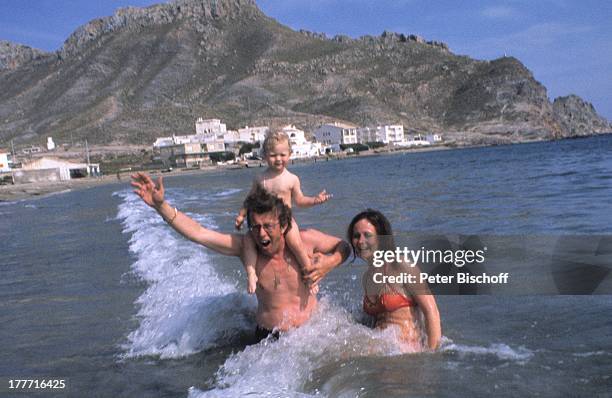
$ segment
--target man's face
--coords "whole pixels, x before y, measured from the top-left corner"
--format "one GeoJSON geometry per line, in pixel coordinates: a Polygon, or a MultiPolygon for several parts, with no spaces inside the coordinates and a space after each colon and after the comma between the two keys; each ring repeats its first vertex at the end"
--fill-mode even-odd
{"type": "Polygon", "coordinates": [[[281,228],[277,213],[274,211],[262,214],[251,213],[250,232],[252,237],[261,253],[268,256],[271,256],[277,253],[280,249],[281,243],[283,238],[283,234],[286,228],[281,228]]]}

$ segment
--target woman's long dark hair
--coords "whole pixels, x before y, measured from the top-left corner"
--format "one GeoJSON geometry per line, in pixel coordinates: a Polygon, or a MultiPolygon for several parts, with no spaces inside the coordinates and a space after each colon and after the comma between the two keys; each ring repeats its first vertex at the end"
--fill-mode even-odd
{"type": "Polygon", "coordinates": [[[369,208],[359,213],[354,217],[349,225],[347,232],[347,237],[353,251],[353,262],[356,257],[356,250],[352,242],[355,224],[361,220],[366,219],[374,226],[379,238],[380,250],[388,250],[395,251],[395,244],[391,225],[388,219],[379,211],[369,208]]]}

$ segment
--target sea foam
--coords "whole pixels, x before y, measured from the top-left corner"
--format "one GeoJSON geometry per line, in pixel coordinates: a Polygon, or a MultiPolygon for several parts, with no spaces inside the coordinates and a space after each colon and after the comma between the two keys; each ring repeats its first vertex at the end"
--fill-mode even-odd
{"type": "MultiPolygon", "coordinates": [[[[192,354],[217,345],[247,330],[253,330],[255,301],[252,297],[237,292],[234,284],[221,278],[214,269],[214,254],[182,238],[166,225],[162,219],[136,196],[128,192],[118,194],[124,200],[119,206],[118,217],[123,223],[123,232],[131,235],[129,242],[129,250],[135,257],[131,271],[148,284],[148,288],[137,300],[139,326],[127,336],[128,343],[124,344],[125,357],[149,355],[158,355],[163,358],[176,358],[192,354]],[[221,317],[225,322],[218,322],[221,317]]],[[[213,220],[208,216],[189,215],[204,226],[215,228],[213,220]]],[[[166,194],[171,201],[180,205],[181,198],[166,194]]]]}
{"type": "Polygon", "coordinates": [[[394,330],[389,329],[385,331],[374,330],[355,322],[351,314],[345,310],[335,305],[326,298],[322,298],[318,309],[310,320],[301,327],[282,334],[277,342],[269,338],[255,345],[250,346],[228,358],[216,375],[216,388],[208,391],[202,391],[195,388],[190,389],[189,398],[256,396],[281,396],[302,397],[318,395],[319,391],[305,391],[305,387],[309,382],[314,371],[334,364],[339,364],[353,358],[366,356],[397,355],[403,354],[395,342],[394,330]]]}

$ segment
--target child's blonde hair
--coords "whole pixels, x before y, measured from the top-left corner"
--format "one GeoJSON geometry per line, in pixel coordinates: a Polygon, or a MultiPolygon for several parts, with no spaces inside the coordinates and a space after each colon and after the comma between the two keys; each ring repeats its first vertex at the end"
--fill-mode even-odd
{"type": "Polygon", "coordinates": [[[291,152],[291,145],[289,137],[286,132],[280,131],[270,131],[266,136],[263,145],[263,154],[265,155],[271,151],[275,145],[281,142],[286,142],[289,148],[289,152],[291,152]]]}

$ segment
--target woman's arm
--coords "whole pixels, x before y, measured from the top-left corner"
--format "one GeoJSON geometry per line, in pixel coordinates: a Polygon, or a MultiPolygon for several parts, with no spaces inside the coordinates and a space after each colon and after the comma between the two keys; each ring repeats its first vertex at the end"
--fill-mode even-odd
{"type": "Polygon", "coordinates": [[[317,283],[328,273],[336,267],[342,264],[350,255],[350,247],[348,243],[338,238],[313,229],[301,231],[301,236],[304,243],[313,247],[312,270],[307,270],[304,279],[313,283],[317,283]]]}
{"type": "MultiPolygon", "coordinates": [[[[416,282],[418,283],[404,284],[406,290],[414,300],[423,313],[425,318],[425,324],[429,348],[433,350],[439,348],[441,337],[441,323],[440,316],[434,294],[432,295],[428,285],[425,283],[416,282]]],[[[420,268],[416,265],[408,264],[400,264],[401,271],[414,275],[416,281],[419,281],[420,268]]]]}
{"type": "Polygon", "coordinates": [[[430,294],[428,295],[421,294],[413,296],[418,306],[422,311],[425,317],[425,323],[428,340],[428,345],[430,349],[434,350],[439,347],[441,338],[441,327],[440,316],[434,296],[430,294]]]}

